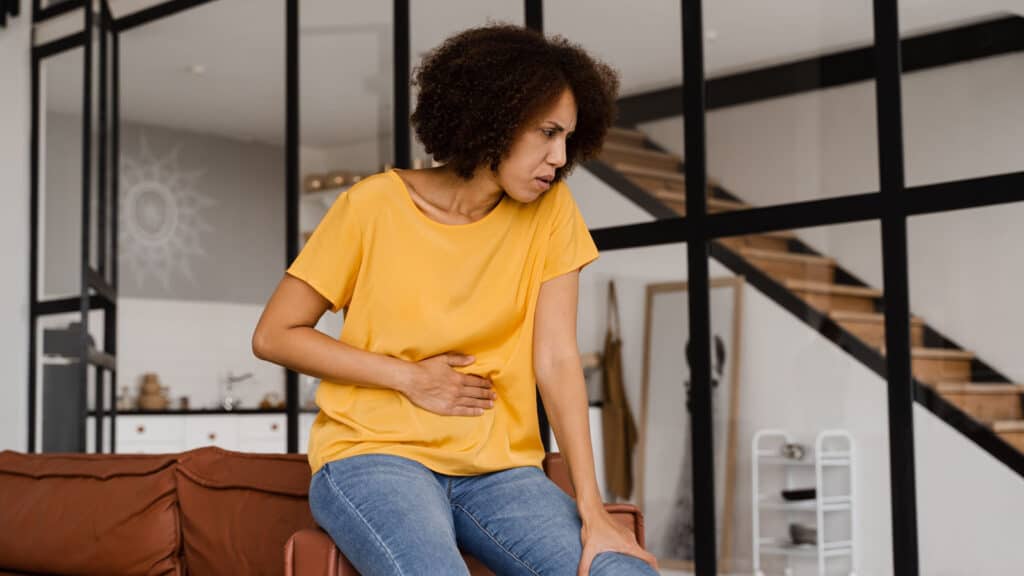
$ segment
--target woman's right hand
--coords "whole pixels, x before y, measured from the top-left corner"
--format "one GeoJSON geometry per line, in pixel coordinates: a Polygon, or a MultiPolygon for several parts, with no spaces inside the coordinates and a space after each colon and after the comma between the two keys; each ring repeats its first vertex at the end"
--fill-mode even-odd
{"type": "Polygon", "coordinates": [[[403,392],[413,403],[422,408],[443,415],[468,416],[478,416],[483,414],[485,410],[493,407],[493,401],[496,397],[491,380],[474,375],[460,373],[452,369],[452,366],[467,366],[475,361],[475,357],[454,353],[445,353],[416,362],[415,374],[403,392]]]}

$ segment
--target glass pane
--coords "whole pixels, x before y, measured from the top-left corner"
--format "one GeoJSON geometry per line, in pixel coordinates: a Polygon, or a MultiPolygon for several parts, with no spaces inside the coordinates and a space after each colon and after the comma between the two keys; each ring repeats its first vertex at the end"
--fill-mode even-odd
{"type": "MultiPolygon", "coordinates": [[[[591,437],[598,483],[605,502],[631,502],[641,508],[645,515],[649,544],[652,515],[657,525],[663,504],[659,499],[665,487],[662,471],[655,469],[660,458],[649,456],[660,450],[662,441],[674,442],[684,424],[679,418],[649,418],[644,426],[644,375],[654,366],[662,366],[666,359],[659,353],[651,355],[645,345],[648,314],[646,296],[649,285],[678,281],[686,277],[686,244],[679,243],[648,247],[604,251],[597,260],[585,267],[580,276],[577,330],[578,347],[581,354],[590,406],[591,437]],[[603,386],[605,367],[613,351],[605,346],[609,332],[621,340],[621,390],[615,391],[603,386]],[[604,412],[622,414],[618,424],[605,423],[604,412]],[[631,427],[634,444],[629,445],[627,431],[631,427]],[[610,288],[614,284],[614,301],[610,288]],[[614,316],[618,319],[616,332],[614,316]]],[[[682,386],[682,380],[670,378],[667,387],[682,386]]],[[[587,195],[588,191],[577,188],[574,192],[578,199],[587,195]]],[[[552,433],[551,451],[558,451],[558,444],[552,433]]],[[[581,206],[584,217],[589,221],[589,207],[581,206]]]]}
{"type": "MultiPolygon", "coordinates": [[[[631,3],[602,0],[586,4],[585,10],[601,14],[601,18],[580,18],[580,4],[569,2],[549,2],[544,4],[544,27],[546,33],[561,35],[580,45],[593,56],[604,61],[617,70],[620,76],[620,107],[619,128],[610,131],[598,160],[578,167],[568,182],[572,187],[574,179],[601,182],[606,193],[621,196],[626,211],[617,219],[624,225],[680,216],[684,211],[679,200],[684,190],[681,159],[682,130],[677,126],[664,129],[655,124],[637,125],[632,113],[637,107],[626,102],[655,91],[679,85],[682,80],[680,3],[665,0],[631,3]]],[[[641,104],[640,108],[652,108],[646,104],[641,104]]],[[[669,112],[680,117],[682,112],[669,112]]]]}
{"type": "Polygon", "coordinates": [[[1020,136],[1024,131],[1024,116],[1020,112],[1024,94],[1024,53],[1020,49],[1019,39],[1024,33],[1021,2],[1014,0],[994,0],[986,2],[951,3],[936,10],[913,2],[901,2],[899,16],[901,37],[933,38],[915,51],[904,51],[904,73],[901,81],[906,185],[914,186],[1021,171],[1024,167],[1024,156],[1020,152],[1020,136]],[[942,59],[934,58],[941,46],[942,59]],[[984,57],[972,57],[980,52],[984,57]]]}
{"type": "MultiPolygon", "coordinates": [[[[717,542],[720,574],[882,574],[891,573],[888,434],[885,372],[880,227],[876,222],[800,229],[782,238],[777,235],[730,238],[712,248],[711,278],[712,382],[717,542]]],[[[664,543],[665,565],[686,570],[692,557],[693,525],[685,513],[693,507],[684,497],[676,506],[675,529],[664,543]]],[[[664,325],[668,321],[656,311],[651,315],[664,325]]]]}
{"type": "Polygon", "coordinates": [[[84,49],[76,48],[41,61],[40,132],[43,138],[40,147],[39,179],[40,227],[38,234],[40,260],[39,265],[39,299],[44,300],[77,296],[81,285],[82,161],[83,149],[82,140],[83,126],[82,109],[84,49]]]}
{"type": "Polygon", "coordinates": [[[922,573],[1013,573],[1019,565],[1012,526],[1024,504],[1021,476],[1024,448],[1024,416],[1022,412],[1024,361],[1021,356],[1019,328],[1024,316],[1020,295],[1023,280],[1014,249],[1024,238],[1019,224],[1024,216],[1024,203],[1009,204],[911,217],[908,221],[908,246],[911,311],[925,322],[924,341],[913,348],[911,361],[914,378],[922,385],[915,413],[915,437],[918,523],[922,573]],[[971,539],[962,538],[961,526],[973,526],[971,539]],[[956,494],[972,494],[969,499],[956,498],[956,494]]]}
{"type": "MultiPolygon", "coordinates": [[[[342,4],[331,0],[303,0],[300,11],[300,151],[299,246],[300,250],[335,200],[357,181],[394,165],[393,104],[393,7],[391,3],[366,1],[342,4]]],[[[300,374],[300,409],[315,411],[314,396],[319,379],[300,374]]],[[[333,313],[327,310],[316,328],[335,338],[340,336],[344,313],[333,313]]],[[[306,451],[306,443],[300,442],[299,451],[306,451]]],[[[301,433],[308,437],[307,425],[301,433]]]]}
{"type": "MultiPolygon", "coordinates": [[[[877,149],[874,80],[866,77],[861,62],[872,61],[873,29],[872,2],[861,0],[834,6],[797,2],[747,3],[713,2],[706,4],[704,16],[704,64],[707,80],[706,151],[709,186],[709,211],[718,212],[878,191],[877,149]]],[[[683,155],[683,124],[680,99],[675,116],[656,119],[639,125],[654,140],[676,154],[683,155]]],[[[665,188],[669,175],[647,183],[649,189],[665,188]]],[[[678,181],[673,189],[677,202],[682,197],[683,183],[678,181]]]]}
{"type": "Polygon", "coordinates": [[[185,396],[191,408],[255,408],[264,400],[275,406],[284,399],[284,372],[277,366],[256,360],[251,353],[251,332],[267,299],[278,282],[285,262],[285,0],[220,0],[186,9],[120,34],[121,91],[119,297],[119,384],[137,399],[141,382],[151,373],[165,390],[135,407],[152,409],[177,408],[185,396]]]}

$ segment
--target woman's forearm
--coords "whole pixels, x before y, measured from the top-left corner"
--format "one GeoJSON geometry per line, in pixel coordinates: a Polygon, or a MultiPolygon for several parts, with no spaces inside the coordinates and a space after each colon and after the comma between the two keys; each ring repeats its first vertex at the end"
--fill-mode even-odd
{"type": "Polygon", "coordinates": [[[581,363],[576,358],[562,361],[549,371],[549,375],[538,379],[538,387],[560,450],[567,462],[576,495],[577,505],[583,521],[596,511],[604,511],[602,498],[597,482],[589,424],[589,406],[581,363]]]}
{"type": "Polygon", "coordinates": [[[281,365],[297,372],[330,381],[341,381],[368,387],[385,388],[403,391],[410,382],[415,365],[399,358],[362,350],[334,339],[311,327],[300,326],[281,330],[274,334],[257,334],[253,340],[253,352],[258,358],[281,365]]]}

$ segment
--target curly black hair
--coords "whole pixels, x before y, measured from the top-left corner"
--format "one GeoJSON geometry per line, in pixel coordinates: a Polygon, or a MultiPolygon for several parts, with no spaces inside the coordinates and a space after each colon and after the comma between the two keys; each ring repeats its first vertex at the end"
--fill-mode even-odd
{"type": "Polygon", "coordinates": [[[463,31],[449,38],[425,56],[422,62],[413,72],[413,85],[419,88],[417,107],[411,118],[417,136],[435,160],[451,165],[459,176],[468,180],[479,166],[488,165],[494,172],[509,151],[516,136],[526,123],[554,103],[566,88],[571,90],[577,104],[577,127],[566,143],[566,164],[556,171],[556,182],[569,174],[575,164],[599,153],[608,129],[615,120],[619,80],[618,72],[605,63],[590,56],[579,46],[560,36],[547,37],[536,31],[508,24],[493,24],[463,31]]]}

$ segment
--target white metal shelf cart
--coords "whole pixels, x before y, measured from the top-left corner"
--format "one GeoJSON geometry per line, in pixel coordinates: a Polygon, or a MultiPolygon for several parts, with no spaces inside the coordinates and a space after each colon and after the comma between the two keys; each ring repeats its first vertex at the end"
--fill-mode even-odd
{"type": "Polygon", "coordinates": [[[755,576],[764,576],[761,565],[761,555],[782,556],[786,558],[785,576],[794,574],[791,560],[796,559],[817,559],[818,575],[826,575],[827,561],[834,558],[848,558],[849,576],[855,576],[857,521],[855,493],[855,447],[853,437],[846,430],[825,430],[817,435],[813,452],[798,459],[785,456],[782,451],[784,445],[796,443],[790,434],[782,430],[767,429],[756,432],[752,444],[752,503],[753,567],[755,576]],[[813,513],[816,521],[816,544],[795,544],[788,538],[763,536],[761,518],[762,512],[783,512],[790,519],[813,513]],[[761,485],[762,473],[769,470],[775,474],[782,474],[782,482],[786,489],[807,488],[809,472],[813,470],[815,496],[813,500],[784,500],[780,493],[773,495],[763,491],[761,485]],[[836,469],[845,471],[845,494],[831,494],[831,489],[825,485],[826,470],[836,469]],[[847,529],[842,539],[830,539],[825,526],[835,526],[835,522],[826,522],[826,514],[845,514],[847,529]],[[804,477],[803,485],[795,485],[794,475],[804,477]]]}

